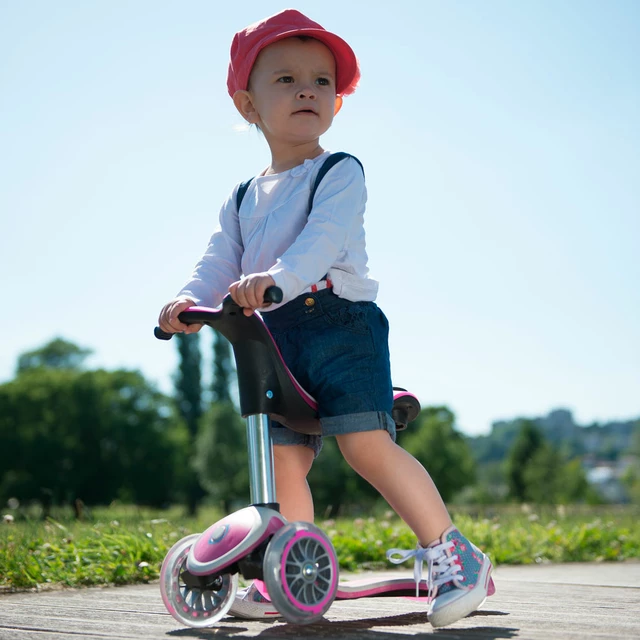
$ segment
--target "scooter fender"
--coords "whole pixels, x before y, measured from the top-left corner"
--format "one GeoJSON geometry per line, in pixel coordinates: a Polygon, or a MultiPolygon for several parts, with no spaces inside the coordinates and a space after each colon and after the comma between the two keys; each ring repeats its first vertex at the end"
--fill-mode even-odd
{"type": "Polygon", "coordinates": [[[216,522],[203,532],[190,549],[186,563],[187,570],[193,575],[209,575],[220,571],[246,555],[288,522],[279,512],[266,507],[250,506],[235,512],[216,522]]]}

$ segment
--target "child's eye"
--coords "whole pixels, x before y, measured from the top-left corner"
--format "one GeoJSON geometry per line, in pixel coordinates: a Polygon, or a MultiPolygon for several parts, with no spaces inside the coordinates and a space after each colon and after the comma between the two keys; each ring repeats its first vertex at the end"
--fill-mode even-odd
{"type": "Polygon", "coordinates": [[[293,83],[294,81],[293,77],[291,76],[283,76],[279,78],[278,77],[278,82],[287,83],[293,83]]]}
{"type": "Polygon", "coordinates": [[[325,86],[329,86],[330,85],[330,81],[329,79],[324,77],[321,77],[316,80],[316,82],[317,84],[325,86]]]}

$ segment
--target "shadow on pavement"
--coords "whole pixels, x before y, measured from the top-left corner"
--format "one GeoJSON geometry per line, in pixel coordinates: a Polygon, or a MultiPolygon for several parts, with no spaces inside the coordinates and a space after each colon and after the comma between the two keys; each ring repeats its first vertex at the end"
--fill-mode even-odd
{"type": "MultiPolygon", "coordinates": [[[[251,625],[256,637],[266,640],[272,638],[330,638],[335,640],[365,638],[373,640],[396,640],[404,638],[418,639],[436,636],[440,640],[461,638],[466,639],[482,639],[487,640],[510,639],[516,637],[520,630],[516,628],[483,626],[472,628],[441,628],[422,633],[411,633],[385,632],[380,628],[419,625],[424,625],[426,621],[424,613],[408,613],[395,616],[346,621],[334,621],[322,620],[311,625],[275,624],[268,622],[253,621],[251,625]],[[264,629],[256,629],[256,625],[264,626],[264,629]]],[[[214,637],[233,637],[250,630],[241,623],[237,625],[223,625],[206,629],[184,629],[168,632],[167,635],[179,638],[192,638],[202,640],[210,640],[214,637]]],[[[503,616],[509,614],[499,611],[478,611],[468,617],[503,616]]]]}

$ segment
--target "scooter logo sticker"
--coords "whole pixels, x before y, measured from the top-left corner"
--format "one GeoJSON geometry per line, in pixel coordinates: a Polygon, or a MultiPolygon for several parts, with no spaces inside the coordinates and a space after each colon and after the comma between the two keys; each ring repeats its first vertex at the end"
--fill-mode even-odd
{"type": "Polygon", "coordinates": [[[220,542],[226,535],[229,530],[229,525],[228,524],[224,525],[221,525],[214,530],[209,540],[209,544],[215,544],[220,542]]]}

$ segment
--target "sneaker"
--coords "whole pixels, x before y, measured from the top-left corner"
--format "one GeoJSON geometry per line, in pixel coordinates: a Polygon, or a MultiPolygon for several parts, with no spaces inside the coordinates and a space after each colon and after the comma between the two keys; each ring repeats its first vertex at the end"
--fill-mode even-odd
{"type": "Polygon", "coordinates": [[[269,618],[273,619],[282,617],[273,604],[259,591],[255,581],[251,585],[243,589],[239,589],[236,594],[235,599],[228,613],[235,617],[246,619],[265,619],[269,618]]]}
{"type": "Polygon", "coordinates": [[[492,566],[488,557],[467,539],[452,525],[442,534],[441,538],[425,548],[418,545],[416,549],[409,551],[394,549],[388,551],[387,556],[390,561],[396,564],[415,557],[414,574],[417,595],[422,577],[423,562],[427,563],[428,572],[426,580],[429,594],[429,608],[427,614],[429,621],[433,627],[441,627],[451,624],[477,610],[484,602],[487,596],[495,590],[491,577],[492,566]]]}

